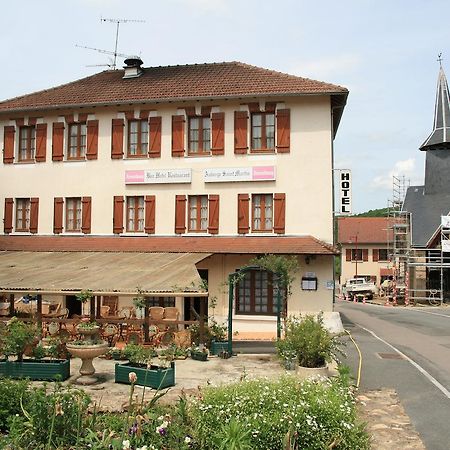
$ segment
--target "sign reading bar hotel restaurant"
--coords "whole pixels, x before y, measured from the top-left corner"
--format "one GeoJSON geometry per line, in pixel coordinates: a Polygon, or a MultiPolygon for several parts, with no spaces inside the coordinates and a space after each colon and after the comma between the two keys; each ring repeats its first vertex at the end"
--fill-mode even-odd
{"type": "Polygon", "coordinates": [[[340,196],[339,209],[339,213],[343,215],[350,215],[352,210],[351,205],[351,170],[339,170],[340,196]]]}
{"type": "Polygon", "coordinates": [[[191,169],[155,169],[151,170],[125,170],[125,184],[159,184],[182,183],[191,183],[192,173],[191,169]]]}
{"type": "Polygon", "coordinates": [[[204,182],[230,182],[253,181],[269,181],[276,180],[276,170],[275,166],[258,166],[254,167],[221,168],[214,168],[204,169],[204,182]]]}

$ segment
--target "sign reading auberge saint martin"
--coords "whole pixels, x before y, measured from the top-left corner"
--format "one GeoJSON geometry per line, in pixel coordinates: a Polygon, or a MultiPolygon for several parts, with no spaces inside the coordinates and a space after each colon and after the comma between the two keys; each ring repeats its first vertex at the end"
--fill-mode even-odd
{"type": "Polygon", "coordinates": [[[271,181],[276,179],[276,170],[275,166],[256,166],[252,167],[219,168],[210,168],[204,169],[204,182],[230,182],[253,181],[271,181]]]}
{"type": "Polygon", "coordinates": [[[351,170],[339,170],[340,196],[339,209],[339,213],[343,215],[350,215],[352,210],[351,206],[351,170]]]}
{"type": "Polygon", "coordinates": [[[125,184],[160,184],[183,183],[191,183],[192,175],[192,169],[155,169],[151,170],[125,170],[125,184]]]}

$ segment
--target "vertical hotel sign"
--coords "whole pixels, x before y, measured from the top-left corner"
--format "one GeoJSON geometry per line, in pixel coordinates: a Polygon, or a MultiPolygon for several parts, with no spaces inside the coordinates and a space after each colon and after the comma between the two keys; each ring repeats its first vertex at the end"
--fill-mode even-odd
{"type": "Polygon", "coordinates": [[[339,209],[339,213],[342,215],[350,215],[352,210],[351,193],[351,170],[338,170],[339,176],[340,194],[339,209]]]}

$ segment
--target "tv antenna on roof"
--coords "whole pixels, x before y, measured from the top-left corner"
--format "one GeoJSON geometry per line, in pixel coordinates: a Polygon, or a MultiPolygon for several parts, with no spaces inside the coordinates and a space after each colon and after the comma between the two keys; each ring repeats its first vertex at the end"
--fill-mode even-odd
{"type": "Polygon", "coordinates": [[[100,22],[107,22],[116,23],[116,30],[114,51],[110,51],[87,46],[77,45],[76,43],[76,47],[88,49],[96,51],[105,54],[113,56],[113,61],[109,64],[105,64],[91,65],[94,66],[107,66],[116,71],[117,60],[117,56],[121,57],[126,58],[130,56],[117,51],[118,45],[119,31],[119,27],[121,23],[127,23],[131,22],[138,23],[145,23],[145,20],[123,19],[100,18],[100,22]]]}

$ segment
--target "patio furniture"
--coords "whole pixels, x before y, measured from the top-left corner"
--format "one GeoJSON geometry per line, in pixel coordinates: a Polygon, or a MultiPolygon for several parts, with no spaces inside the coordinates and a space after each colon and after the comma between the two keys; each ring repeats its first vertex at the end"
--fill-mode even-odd
{"type": "Polygon", "coordinates": [[[113,346],[118,339],[119,337],[119,328],[117,325],[113,324],[108,324],[103,328],[102,333],[102,338],[107,341],[110,347],[113,346]]]}
{"type": "Polygon", "coordinates": [[[168,323],[169,328],[173,331],[178,331],[178,324],[172,324],[169,322],[178,321],[179,319],[179,315],[180,315],[179,311],[177,307],[165,307],[164,310],[164,314],[163,321],[168,323]]]}
{"type": "Polygon", "coordinates": [[[10,303],[8,302],[1,302],[0,305],[0,316],[8,316],[9,314],[10,303]]]}
{"type": "Polygon", "coordinates": [[[109,315],[110,307],[111,306],[104,305],[100,307],[100,316],[103,317],[107,317],[109,315]]]}
{"type": "Polygon", "coordinates": [[[118,297],[116,296],[103,296],[102,301],[102,306],[109,306],[109,310],[108,314],[114,316],[118,314],[118,297]]]}
{"type": "MultiPolygon", "coordinates": [[[[164,314],[164,307],[154,306],[149,308],[149,316],[150,320],[155,321],[163,322],[164,314]]],[[[162,326],[162,324],[158,324],[158,328],[162,326]]]]}

